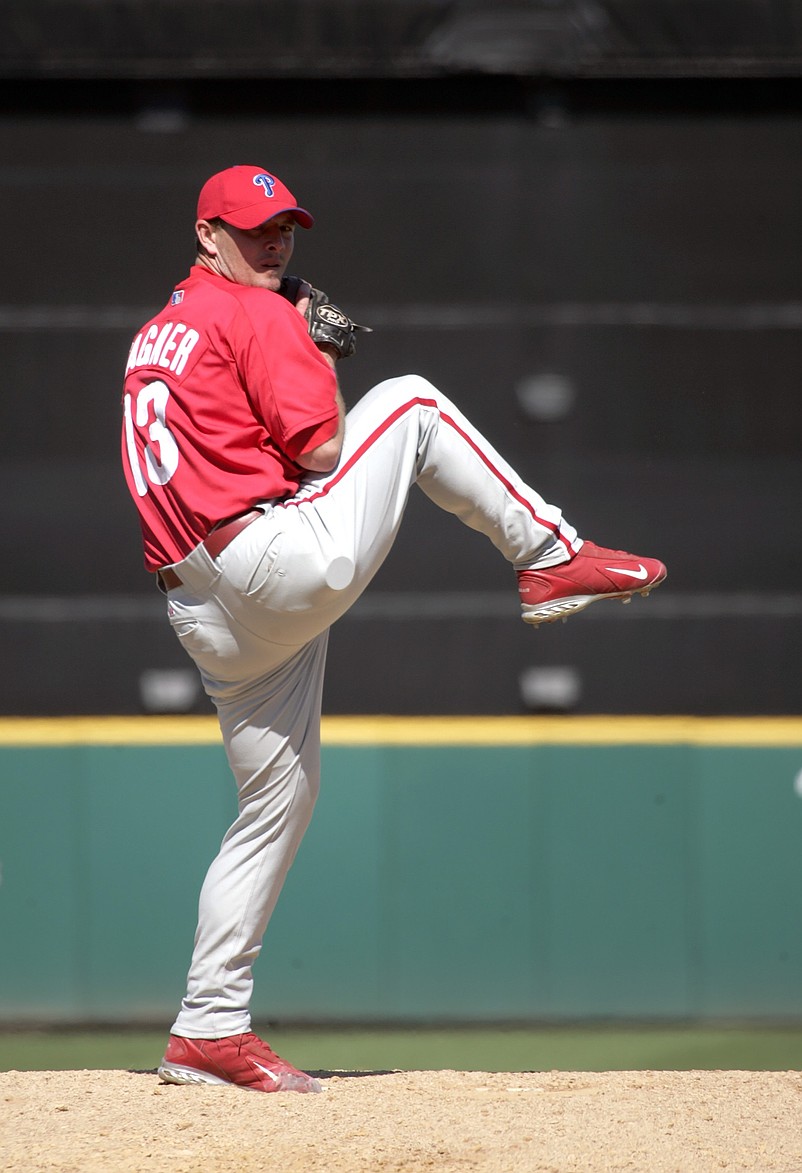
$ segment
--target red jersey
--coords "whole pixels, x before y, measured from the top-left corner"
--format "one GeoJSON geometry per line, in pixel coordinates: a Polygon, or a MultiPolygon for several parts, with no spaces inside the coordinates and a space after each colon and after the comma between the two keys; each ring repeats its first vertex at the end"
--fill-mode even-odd
{"type": "Polygon", "coordinates": [[[150,571],[185,558],[219,521],[244,511],[259,501],[280,499],[294,494],[305,471],[294,462],[300,454],[330,439],[337,430],[336,375],[308,335],[304,319],[289,301],[266,289],[240,285],[195,264],[186,280],[176,287],[167,306],[138,333],[130,349],[124,385],[122,452],[127,483],[140,513],[146,566],[150,571]]]}

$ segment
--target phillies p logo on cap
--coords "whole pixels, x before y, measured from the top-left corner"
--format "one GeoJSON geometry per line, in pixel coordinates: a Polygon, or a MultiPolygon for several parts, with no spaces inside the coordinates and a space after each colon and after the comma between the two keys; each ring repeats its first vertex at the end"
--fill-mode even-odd
{"type": "Polygon", "coordinates": [[[264,195],[269,198],[273,198],[274,194],[273,190],[276,182],[275,178],[264,172],[254,176],[252,181],[254,185],[261,186],[264,191],[264,195]]]}

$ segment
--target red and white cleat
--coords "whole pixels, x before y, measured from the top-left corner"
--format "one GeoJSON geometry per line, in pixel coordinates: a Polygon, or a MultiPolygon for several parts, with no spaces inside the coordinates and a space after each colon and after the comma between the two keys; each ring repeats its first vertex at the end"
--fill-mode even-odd
{"type": "Polygon", "coordinates": [[[163,1082],[177,1084],[231,1084],[251,1090],[267,1092],[291,1091],[305,1093],[318,1092],[322,1090],[317,1080],[293,1067],[274,1053],[270,1047],[256,1035],[251,1032],[217,1039],[194,1039],[171,1035],[165,1055],[158,1069],[158,1073],[163,1082]]]}
{"type": "Polygon", "coordinates": [[[634,593],[646,595],[666,578],[666,567],[659,560],[601,547],[586,541],[570,561],[554,567],[518,571],[518,582],[523,621],[532,625],[568,618],[597,600],[611,598],[629,602],[634,593]]]}

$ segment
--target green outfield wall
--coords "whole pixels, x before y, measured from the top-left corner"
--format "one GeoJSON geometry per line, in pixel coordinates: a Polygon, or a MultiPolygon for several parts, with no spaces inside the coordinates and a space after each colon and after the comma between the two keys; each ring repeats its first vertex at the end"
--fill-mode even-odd
{"type": "MultiPolygon", "coordinates": [[[[325,720],[322,795],[256,965],[255,1016],[280,1021],[471,1021],[700,1018],[802,1020],[802,720],[643,718],[342,718],[325,720]]],[[[194,931],[197,894],[206,868],[234,811],[233,786],[212,718],[0,720],[0,1021],[102,1021],[169,1020],[181,996],[194,931]]]]}

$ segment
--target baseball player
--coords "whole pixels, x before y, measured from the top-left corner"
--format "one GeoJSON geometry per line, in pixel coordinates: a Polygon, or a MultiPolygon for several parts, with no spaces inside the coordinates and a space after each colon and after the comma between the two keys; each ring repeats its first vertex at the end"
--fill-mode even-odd
{"type": "Polygon", "coordinates": [[[596,600],[649,593],[667,574],[661,561],[584,543],[558,509],[535,493],[438,389],[416,374],[392,378],[371,389],[346,416],[335,368],[353,352],[359,327],[308,282],[287,275],[297,228],[310,229],[314,220],[276,176],[261,167],[236,166],[215,174],[202,186],[197,207],[195,263],[159,313],[138,332],[130,349],[124,384],[122,450],[126,480],[140,516],[146,566],[158,581],[174,633],[197,666],[217,714],[238,793],[238,814],[204,880],[186,991],[158,1072],[164,1082],[229,1084],[265,1091],[318,1092],[318,1082],[279,1057],[249,1029],[252,970],[279,893],[310,818],[319,786],[321,696],[329,627],[358,599],[388,554],[402,519],[410,487],[416,483],[431,500],[489,539],[516,572],[523,620],[534,625],[572,615],[596,600]]]}

